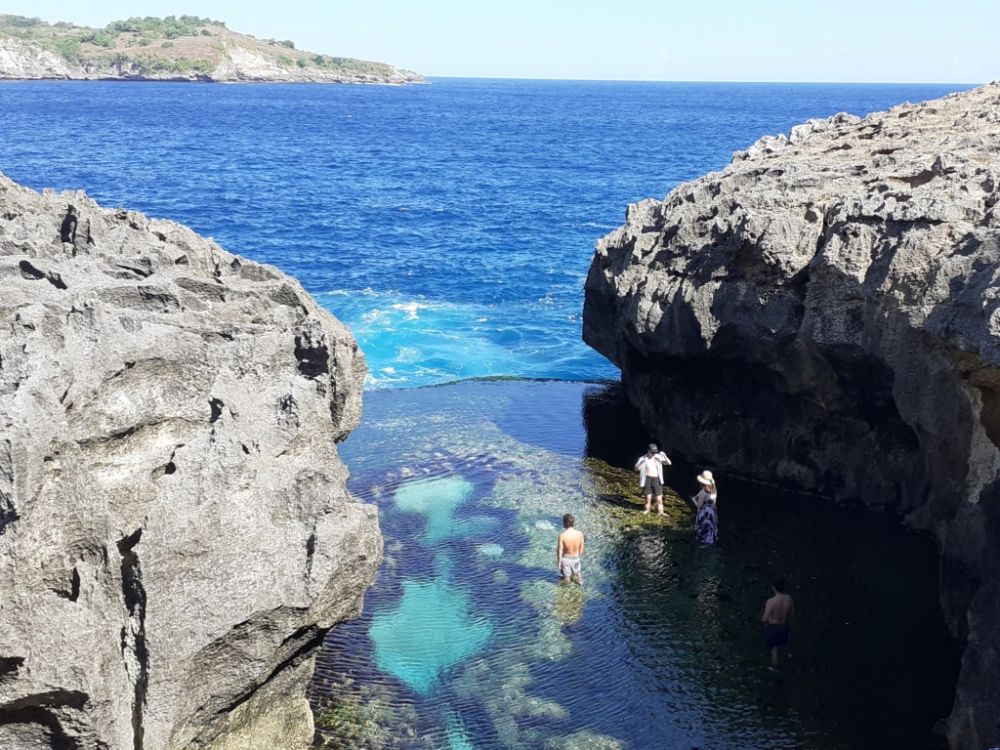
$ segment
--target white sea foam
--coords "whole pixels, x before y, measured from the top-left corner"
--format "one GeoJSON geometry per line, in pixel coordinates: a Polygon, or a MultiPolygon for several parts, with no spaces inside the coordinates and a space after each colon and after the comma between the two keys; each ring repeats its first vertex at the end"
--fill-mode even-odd
{"type": "Polygon", "coordinates": [[[391,306],[393,310],[405,312],[408,320],[417,320],[419,316],[419,311],[426,309],[430,306],[428,304],[416,302],[409,302],[405,303],[396,303],[391,306]]]}

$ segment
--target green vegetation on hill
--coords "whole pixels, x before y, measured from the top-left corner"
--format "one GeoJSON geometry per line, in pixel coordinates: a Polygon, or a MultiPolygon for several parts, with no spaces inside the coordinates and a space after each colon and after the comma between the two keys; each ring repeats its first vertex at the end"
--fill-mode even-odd
{"type": "Polygon", "coordinates": [[[160,39],[174,39],[187,36],[213,35],[207,27],[225,28],[225,23],[208,18],[186,15],[161,18],[151,17],[135,17],[120,21],[115,21],[100,29],[78,26],[65,22],[50,24],[38,19],[0,13],[0,35],[11,36],[41,44],[53,50],[68,44],[87,44],[108,49],[114,48],[122,35],[137,35],[147,40],[160,39]]]}
{"type": "Polygon", "coordinates": [[[196,36],[208,26],[216,26],[225,28],[225,23],[207,18],[203,18],[196,16],[183,15],[178,17],[170,16],[162,19],[148,16],[143,18],[135,17],[122,21],[116,21],[109,24],[104,30],[107,34],[135,33],[150,38],[161,38],[172,39],[184,36],[196,36]]]}
{"type": "Polygon", "coordinates": [[[52,52],[73,66],[78,66],[89,74],[133,77],[174,75],[208,77],[224,59],[228,47],[240,47],[290,71],[315,71],[323,78],[370,81],[398,79],[401,72],[386,64],[318,54],[297,49],[292,40],[259,39],[229,30],[224,22],[192,15],[157,17],[135,17],[113,22],[102,28],[84,27],[65,22],[49,23],[38,19],[0,13],[0,37],[11,37],[52,52]]]}

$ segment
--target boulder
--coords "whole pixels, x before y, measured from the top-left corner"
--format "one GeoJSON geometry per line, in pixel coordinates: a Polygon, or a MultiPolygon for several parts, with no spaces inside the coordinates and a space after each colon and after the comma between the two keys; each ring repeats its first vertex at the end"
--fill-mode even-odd
{"type": "Polygon", "coordinates": [[[305,695],[316,650],[330,627],[357,614],[382,556],[375,506],[354,503],[346,488],[347,471],[335,449],[359,420],[365,363],[350,332],[279,270],[239,258],[182,226],[130,211],[103,209],[82,194],[35,193],[0,176],[0,747],[147,750],[183,748],[266,750],[305,747],[312,739],[312,718],[305,695]],[[61,243],[60,230],[69,202],[79,210],[75,243],[61,243]]]}
{"type": "Polygon", "coordinates": [[[862,118],[843,114],[795,127],[789,136],[767,137],[735,156],[727,168],[678,187],[663,200],[647,200],[628,208],[626,224],[599,241],[586,284],[583,339],[621,367],[623,383],[653,434],[668,445],[715,469],[843,499],[858,499],[934,536],[941,549],[941,599],[952,633],[965,647],[957,692],[946,732],[953,748],[1000,746],[1000,432],[1000,85],[994,84],[918,105],[907,104],[862,118]]]}

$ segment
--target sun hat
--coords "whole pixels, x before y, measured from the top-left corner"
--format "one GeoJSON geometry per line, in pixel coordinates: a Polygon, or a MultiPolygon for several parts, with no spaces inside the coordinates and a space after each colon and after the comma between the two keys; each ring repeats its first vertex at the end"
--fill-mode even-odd
{"type": "Polygon", "coordinates": [[[714,485],[715,481],[712,472],[708,470],[704,470],[701,474],[697,476],[697,481],[704,485],[714,485]]]}

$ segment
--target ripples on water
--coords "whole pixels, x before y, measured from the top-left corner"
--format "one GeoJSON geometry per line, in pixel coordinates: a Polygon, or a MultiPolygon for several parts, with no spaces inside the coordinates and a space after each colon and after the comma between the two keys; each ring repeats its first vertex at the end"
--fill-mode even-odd
{"type": "Polygon", "coordinates": [[[960,87],[881,85],[672,84],[647,83],[453,80],[412,87],[273,85],[214,86],[167,83],[0,82],[0,171],[35,188],[84,189],[101,201],[184,222],[235,252],[282,267],[352,327],[369,359],[372,387],[398,387],[493,375],[570,379],[615,377],[614,368],[580,342],[583,285],[595,240],[621,223],[628,202],[664,195],[674,185],[725,165],[732,154],[764,134],[782,132],[804,119],[848,111],[862,114],[904,101],[934,97],[960,87]]]}
{"type": "MultiPolygon", "coordinates": [[[[701,549],[691,543],[691,511],[675,492],[669,495],[667,522],[642,517],[632,463],[648,437],[628,431],[629,418],[614,389],[575,383],[485,382],[369,394],[364,424],[343,445],[354,493],[379,505],[387,556],[360,618],[333,630],[319,659],[312,700],[332,747],[465,749],[604,748],[926,748],[932,721],[948,712],[955,665],[936,601],[935,558],[931,545],[870,514],[721,479],[722,547],[701,549]],[[787,574],[800,611],[793,638],[794,660],[779,679],[766,672],[758,618],[772,577],[787,574]],[[587,537],[583,588],[557,582],[553,548],[562,512],[573,511],[587,537]]],[[[670,482],[686,494],[694,493],[694,468],[675,467],[670,482]]]]}

